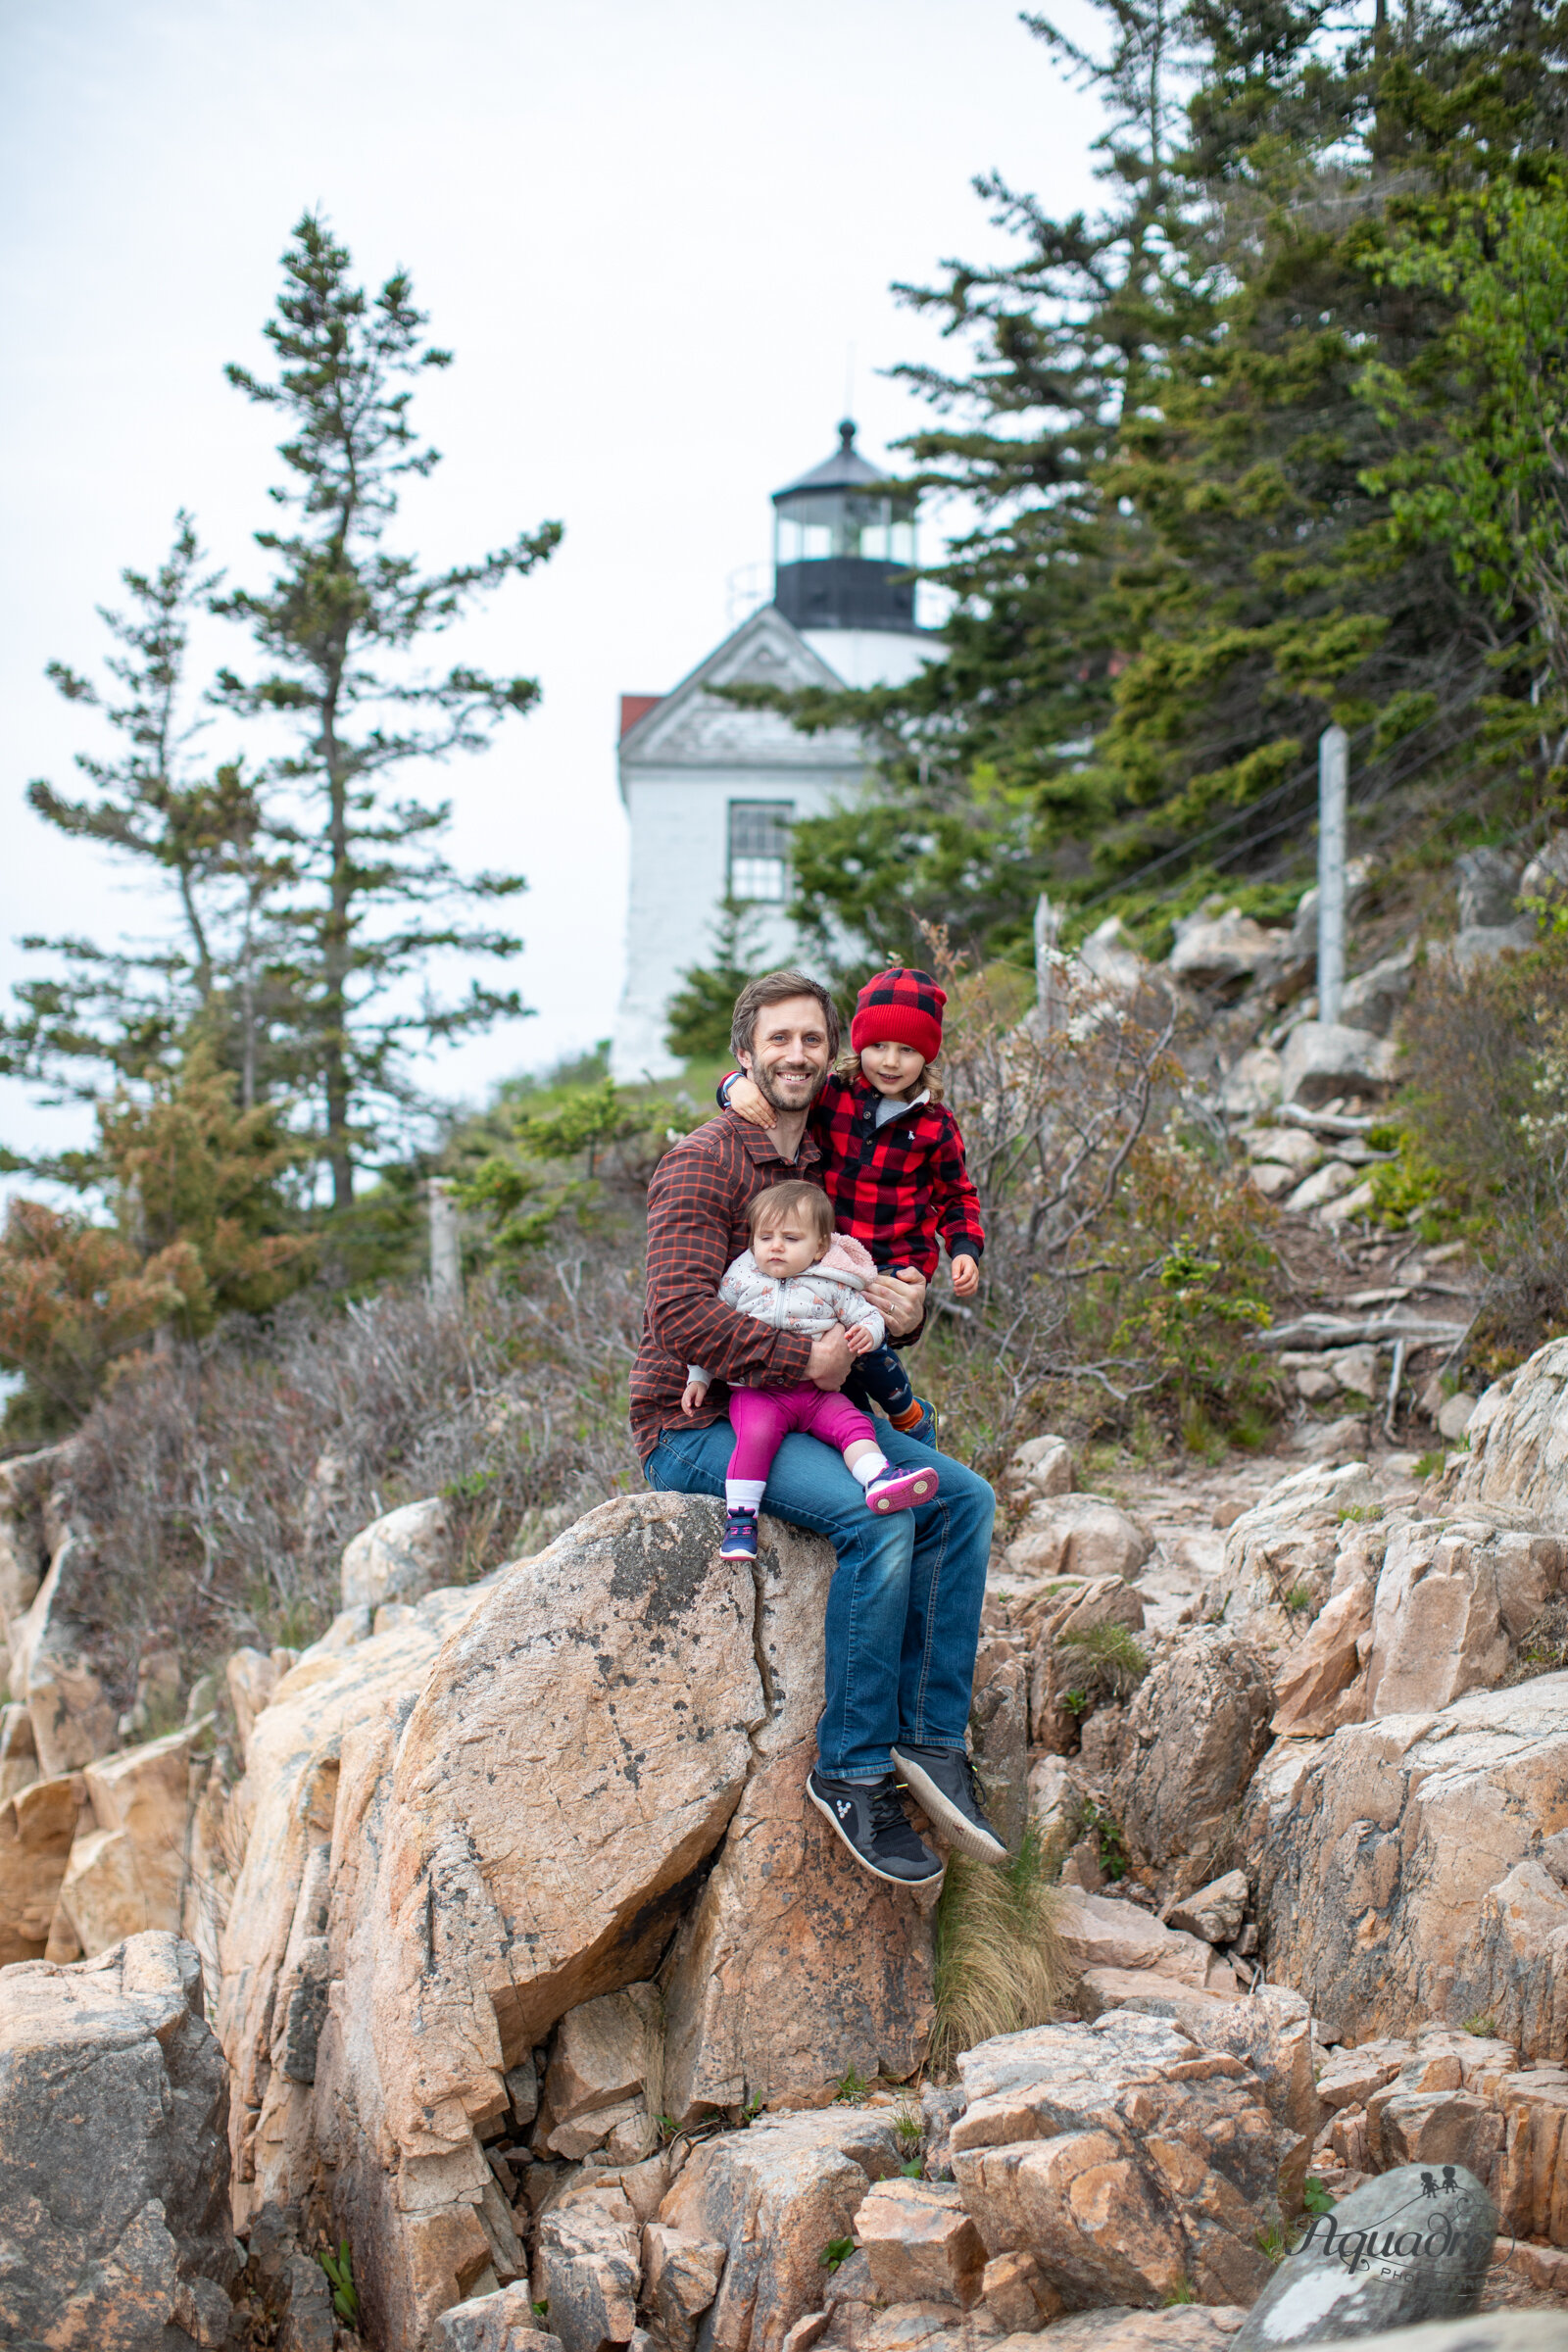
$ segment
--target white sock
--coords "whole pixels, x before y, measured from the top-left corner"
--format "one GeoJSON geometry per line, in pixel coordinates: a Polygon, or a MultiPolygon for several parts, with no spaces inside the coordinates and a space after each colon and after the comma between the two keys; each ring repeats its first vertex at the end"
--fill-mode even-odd
{"type": "Polygon", "coordinates": [[[755,1512],[759,1511],[765,1487],[765,1480],[729,1478],[725,1483],[726,1507],[731,1510],[742,1508],[755,1512]]]}
{"type": "Polygon", "coordinates": [[[863,1486],[867,1486],[890,1467],[887,1458],[878,1450],[863,1456],[851,1466],[852,1473],[863,1486]]]}

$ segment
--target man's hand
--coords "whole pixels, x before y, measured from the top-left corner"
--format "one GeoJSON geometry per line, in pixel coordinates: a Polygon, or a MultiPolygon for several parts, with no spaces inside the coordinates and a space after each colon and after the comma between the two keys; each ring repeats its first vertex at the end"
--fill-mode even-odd
{"type": "Polygon", "coordinates": [[[689,1381],[683,1391],[681,1400],[682,1411],[689,1415],[702,1405],[708,1393],[709,1384],[705,1382],[689,1381]]]}
{"type": "Polygon", "coordinates": [[[813,1340],[806,1373],[807,1380],[824,1391],[840,1390],[849,1374],[853,1358],[849,1336],[842,1326],[835,1325],[829,1332],[813,1340]]]}
{"type": "Polygon", "coordinates": [[[915,1330],[922,1319],[927,1286],[924,1277],[914,1269],[905,1268],[892,1275],[880,1275],[865,1288],[864,1297],[880,1310],[890,1337],[902,1337],[915,1330]]]}
{"type": "Polygon", "coordinates": [[[862,1324],[845,1326],[847,1345],[853,1356],[858,1356],[872,1350],[876,1344],[868,1327],[862,1324]]]}
{"type": "Polygon", "coordinates": [[[952,1284],[955,1295],[960,1298],[967,1298],[976,1293],[979,1283],[979,1266],[975,1259],[965,1254],[951,1260],[952,1272],[952,1284]]]}
{"type": "Polygon", "coordinates": [[[765,1130],[771,1128],[778,1116],[777,1110],[749,1077],[741,1074],[729,1089],[726,1106],[752,1124],[765,1130]]]}

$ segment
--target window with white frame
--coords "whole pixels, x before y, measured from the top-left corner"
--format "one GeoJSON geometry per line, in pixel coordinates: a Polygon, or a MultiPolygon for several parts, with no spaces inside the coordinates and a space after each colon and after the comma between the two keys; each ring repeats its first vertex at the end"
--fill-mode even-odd
{"type": "Polygon", "coordinates": [[[790,834],[796,808],[791,801],[730,801],[728,808],[728,888],[730,897],[741,902],[782,902],[787,894],[790,834]]]}

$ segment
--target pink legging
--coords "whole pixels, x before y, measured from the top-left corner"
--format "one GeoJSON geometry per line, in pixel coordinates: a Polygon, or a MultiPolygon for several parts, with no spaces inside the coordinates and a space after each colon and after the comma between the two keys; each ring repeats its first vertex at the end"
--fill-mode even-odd
{"type": "Polygon", "coordinates": [[[841,1451],[858,1441],[876,1442],[870,1419],[838,1392],[821,1390],[808,1383],[791,1387],[762,1390],[736,1387],[729,1396],[729,1417],[737,1436],[727,1474],[736,1479],[765,1479],[784,1436],[794,1431],[811,1435],[841,1451]]]}

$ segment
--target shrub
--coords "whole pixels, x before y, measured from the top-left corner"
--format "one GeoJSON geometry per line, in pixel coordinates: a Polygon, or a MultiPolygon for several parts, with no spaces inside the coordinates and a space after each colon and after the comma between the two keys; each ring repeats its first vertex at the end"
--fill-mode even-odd
{"type": "Polygon", "coordinates": [[[1512,1367],[1551,1333],[1568,1327],[1568,935],[1558,923],[1537,949],[1460,973],[1446,958],[1429,957],[1420,971],[1400,1027],[1401,1084],[1390,1117],[1399,1157],[1375,1171],[1375,1201],[1386,1223],[1414,1226],[1425,1241],[1455,1234],[1470,1238],[1489,1279],[1463,1359],[1488,1378],[1512,1367]]]}
{"type": "Polygon", "coordinates": [[[1037,1836],[1031,1826],[1016,1856],[1001,1868],[954,1852],[949,1861],[937,1913],[935,2015],[930,2053],[932,2066],[945,2070],[958,2052],[992,2036],[1049,2021],[1071,1978],[1054,1927],[1055,1890],[1049,1883],[1037,1836]]]}

